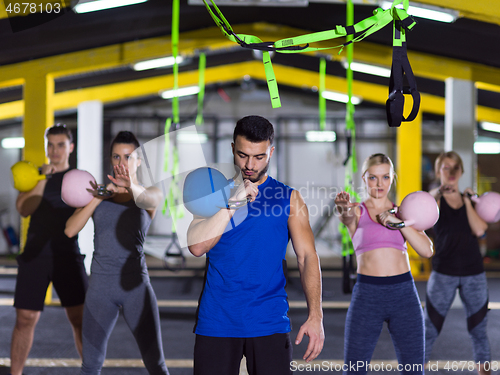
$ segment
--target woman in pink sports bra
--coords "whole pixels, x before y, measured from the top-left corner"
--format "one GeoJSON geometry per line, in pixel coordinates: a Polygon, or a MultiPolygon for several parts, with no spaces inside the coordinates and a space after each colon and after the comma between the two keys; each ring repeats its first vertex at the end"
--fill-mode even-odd
{"type": "Polygon", "coordinates": [[[425,233],[409,227],[398,229],[389,229],[386,224],[402,222],[391,211],[395,205],[387,198],[395,175],[392,161],[385,154],[373,154],[365,160],[362,170],[362,178],[367,190],[367,198],[362,204],[351,202],[348,192],[338,193],[335,201],[340,220],[348,228],[356,254],[357,262],[357,281],[354,287],[350,306],[346,318],[344,352],[344,373],[366,374],[371,369],[370,361],[384,323],[386,322],[394,345],[399,364],[397,369],[403,374],[424,374],[424,326],[423,311],[410,270],[409,260],[406,248],[406,242],[410,243],[417,253],[426,258],[432,256],[433,250],[432,243],[425,233]]]}

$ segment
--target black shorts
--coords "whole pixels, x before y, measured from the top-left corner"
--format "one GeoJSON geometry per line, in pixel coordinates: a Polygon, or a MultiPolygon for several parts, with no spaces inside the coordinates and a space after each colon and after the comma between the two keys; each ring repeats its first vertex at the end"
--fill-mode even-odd
{"type": "Polygon", "coordinates": [[[194,375],[238,375],[241,361],[243,354],[246,358],[248,375],[288,375],[292,374],[291,366],[292,356],[292,346],[289,333],[279,333],[274,335],[259,337],[245,338],[208,337],[206,336],[196,335],[196,339],[194,353],[194,375]]]}
{"type": "Polygon", "coordinates": [[[18,269],[14,300],[14,307],[24,309],[39,311],[43,311],[46,292],[51,281],[55,290],[60,300],[63,307],[70,307],[80,305],[84,303],[85,295],[88,285],[88,277],[84,265],[84,255],[79,254],[71,257],[40,257],[31,259],[27,262],[20,256],[17,257],[18,269]]]}

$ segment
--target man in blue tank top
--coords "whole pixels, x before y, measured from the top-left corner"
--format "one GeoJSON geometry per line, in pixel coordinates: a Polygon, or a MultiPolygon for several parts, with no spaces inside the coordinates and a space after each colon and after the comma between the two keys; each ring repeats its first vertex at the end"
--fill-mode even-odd
{"type": "Polygon", "coordinates": [[[80,252],[76,236],[69,238],[63,233],[67,220],[76,209],[65,204],[60,197],[63,175],[70,170],[69,157],[74,147],[71,131],[64,125],[58,124],[46,130],[46,154],[50,162],[41,166],[41,172],[52,177],[41,180],[31,191],[19,193],[15,206],[22,217],[31,216],[24,250],[17,258],[18,270],[14,300],[16,311],[16,321],[12,336],[11,349],[11,375],[21,375],[33,342],[35,328],[44,307],[44,302],[48,284],[52,282],[72,327],[77,350],[81,357],[82,345],[82,324],[83,306],[88,280],[83,261],[84,257],[80,252]]]}
{"type": "Polygon", "coordinates": [[[322,350],[324,341],[323,318],[321,303],[321,274],[312,231],[309,223],[308,210],[299,192],[267,175],[273,150],[274,131],[272,124],[265,118],[258,116],[247,116],[238,121],[234,130],[232,148],[235,165],[240,168],[244,182],[229,200],[228,208],[221,210],[210,218],[195,216],[188,230],[188,247],[192,254],[199,256],[206,254],[207,262],[204,288],[200,298],[195,328],[194,375],[238,375],[242,356],[246,357],[248,373],[252,375],[280,375],[291,374],[292,347],[289,334],[291,329],[286,291],[286,249],[290,238],[297,257],[301,279],[308,307],[308,319],[300,328],[294,344],[300,344],[304,335],[309,335],[309,344],[303,357],[307,362],[315,359],[322,350]],[[249,204],[237,210],[230,202],[249,198],[249,204]]]}

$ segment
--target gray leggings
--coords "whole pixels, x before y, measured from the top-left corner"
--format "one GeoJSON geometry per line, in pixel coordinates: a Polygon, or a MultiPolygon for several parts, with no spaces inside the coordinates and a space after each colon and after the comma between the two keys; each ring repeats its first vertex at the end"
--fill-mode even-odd
{"type": "Polygon", "coordinates": [[[491,360],[490,347],[486,332],[488,304],[488,287],[485,273],[469,276],[450,276],[433,271],[431,274],[427,284],[427,290],[425,316],[425,362],[429,361],[433,345],[440,332],[446,316],[454,299],[457,288],[466,312],[468,331],[472,340],[475,362],[486,362],[491,360]]]}
{"type": "Polygon", "coordinates": [[[134,336],[138,345],[147,371],[152,375],[164,375],[168,373],[165,363],[161,338],[159,315],[156,297],[150,283],[147,273],[140,274],[108,275],[92,274],[85,300],[83,320],[83,359],[81,371],[81,375],[99,375],[106,356],[107,343],[118,318],[121,308],[126,322],[134,336]],[[133,278],[133,282],[128,282],[133,278]]]}

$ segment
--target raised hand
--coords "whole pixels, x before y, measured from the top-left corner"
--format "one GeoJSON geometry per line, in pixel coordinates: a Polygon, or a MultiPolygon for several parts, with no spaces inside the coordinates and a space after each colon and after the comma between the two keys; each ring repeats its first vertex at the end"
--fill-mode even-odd
{"type": "Polygon", "coordinates": [[[359,206],[359,203],[355,202],[350,202],[350,194],[344,191],[339,193],[338,193],[335,199],[335,203],[337,211],[340,215],[344,216],[349,215],[350,211],[350,209],[354,207],[359,206]]]}
{"type": "Polygon", "coordinates": [[[108,178],[112,181],[114,185],[125,188],[127,189],[131,187],[131,181],[129,171],[127,167],[123,165],[115,165],[113,168],[115,177],[108,175],[108,178]]]}

